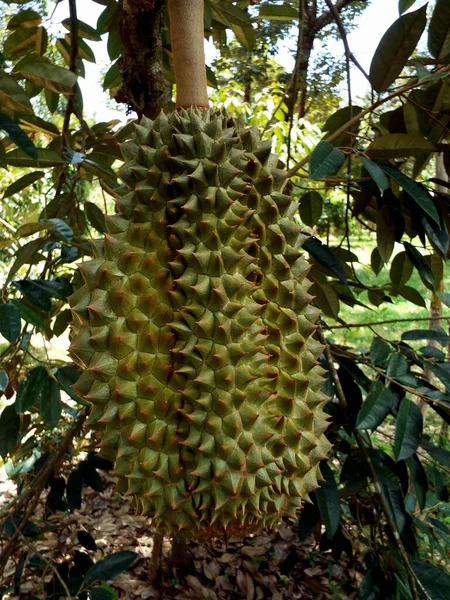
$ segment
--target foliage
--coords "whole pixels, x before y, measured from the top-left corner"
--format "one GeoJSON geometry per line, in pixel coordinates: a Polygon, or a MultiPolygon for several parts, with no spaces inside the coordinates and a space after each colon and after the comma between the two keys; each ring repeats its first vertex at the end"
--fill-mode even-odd
{"type": "MultiPolygon", "coordinates": [[[[449,184],[441,177],[430,177],[433,157],[442,152],[445,169],[450,172],[448,153],[450,18],[447,0],[437,0],[433,7],[417,8],[415,2],[399,0],[399,19],[387,30],[373,58],[369,79],[378,95],[371,105],[357,107],[352,102],[329,115],[321,129],[305,121],[285,121],[288,77],[270,85],[271,70],[252,52],[258,20],[291,24],[298,3],[206,1],[205,30],[222,49],[228,27],[245,50],[224,51],[217,68],[240,52],[249,57],[250,71],[261,87],[253,90],[253,104],[242,102],[246,91],[239,80],[216,90],[217,104],[244,114],[269,135],[290,172],[292,193],[299,203],[299,217],[309,238],[304,245],[311,264],[311,291],[323,313],[318,335],[325,346],[322,362],[329,375],[325,389],[332,399],[328,406],[333,454],[323,468],[324,482],[300,515],[298,530],[302,539],[318,531],[321,551],[331,550],[335,556],[363,548],[367,572],[360,586],[360,598],[441,598],[449,577],[443,570],[450,541],[448,524],[450,451],[445,433],[450,417],[449,335],[445,328],[399,319],[401,339],[367,333],[364,347],[356,348],[339,341],[339,328],[352,327],[351,316],[362,306],[377,312],[394,301],[427,307],[429,297],[450,306],[443,288],[444,268],[449,252],[449,184]],[[352,244],[355,230],[365,230],[371,238],[370,260],[352,244]],[[337,214],[334,235],[322,241],[311,234],[327,230],[333,209],[337,214]],[[410,59],[424,30],[428,36],[428,53],[410,59]],[[400,85],[399,76],[408,74],[407,84],[400,85]]],[[[104,232],[104,214],[114,201],[118,180],[114,170],[123,158],[118,145],[131,138],[132,124],[118,128],[116,123],[87,123],[82,116],[83,99],[76,80],[84,73],[84,62],[97,59],[90,43],[105,35],[111,64],[104,77],[104,88],[114,93],[120,87],[118,2],[97,0],[104,8],[95,29],[79,21],[74,14],[63,24],[69,33],[55,38],[45,27],[45,8],[38,2],[9,7],[0,68],[0,166],[2,170],[2,291],[0,309],[1,357],[0,390],[6,400],[0,418],[0,450],[8,475],[17,483],[19,501],[0,516],[6,540],[13,540],[17,529],[34,536],[42,525],[34,522],[29,490],[46,474],[48,512],[77,509],[81,504],[83,484],[100,489],[99,469],[109,468],[94,455],[95,437],[77,437],[73,425],[87,407],[71,388],[79,373],[63,354],[47,354],[46,345],[67,334],[70,318],[66,298],[81,283],[74,264],[93,254],[94,237],[104,232]],[[69,439],[68,445],[47,474],[48,458],[69,439]]],[[[55,575],[48,597],[59,597],[66,592],[113,598],[115,593],[104,582],[132,563],[132,554],[111,555],[94,564],[83,555],[56,565],[47,556],[24,556],[17,570],[18,581],[26,576],[25,559],[36,568],[50,568],[55,575]]],[[[163,54],[166,78],[171,79],[169,52],[163,54]]],[[[287,29],[272,27],[274,38],[287,29]]],[[[88,550],[93,540],[80,534],[88,550]]]]}

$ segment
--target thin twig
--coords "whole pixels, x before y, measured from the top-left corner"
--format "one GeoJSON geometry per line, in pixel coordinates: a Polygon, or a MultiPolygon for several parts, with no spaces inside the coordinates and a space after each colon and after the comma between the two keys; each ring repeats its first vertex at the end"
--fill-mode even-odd
{"type": "Polygon", "coordinates": [[[327,330],[347,329],[354,328],[365,327],[369,327],[387,324],[407,322],[424,321],[437,320],[439,319],[450,320],[450,316],[441,316],[439,317],[423,317],[421,318],[417,317],[405,318],[391,319],[371,322],[359,323],[361,324],[354,323],[342,325],[337,325],[325,326],[327,330]]]}

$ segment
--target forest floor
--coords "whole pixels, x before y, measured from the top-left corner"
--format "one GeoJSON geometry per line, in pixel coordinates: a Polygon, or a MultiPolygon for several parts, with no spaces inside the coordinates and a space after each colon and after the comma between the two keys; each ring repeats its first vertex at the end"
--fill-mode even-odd
{"type": "MultiPolygon", "coordinates": [[[[42,521],[43,507],[38,510],[33,521],[44,531],[36,538],[25,538],[20,548],[8,562],[0,588],[0,599],[7,600],[55,598],[48,594],[48,585],[54,576],[49,569],[43,578],[42,571],[27,564],[14,591],[14,583],[20,558],[25,549],[28,557],[42,552],[57,565],[65,561],[71,562],[76,551],[86,552],[95,562],[119,550],[133,550],[139,555],[132,567],[108,584],[115,590],[118,600],[157,599],[196,600],[290,600],[294,599],[315,600],[356,600],[359,584],[364,574],[362,565],[343,554],[334,558],[329,551],[319,549],[318,541],[312,537],[300,544],[294,521],[286,522],[274,530],[240,540],[233,538],[227,540],[217,539],[207,543],[188,543],[190,566],[182,573],[168,562],[170,546],[168,539],[163,546],[163,558],[158,582],[151,586],[148,579],[149,561],[153,545],[151,529],[146,518],[134,515],[128,498],[120,496],[115,492],[112,481],[107,476],[105,490],[100,493],[87,488],[83,488],[83,503],[81,509],[73,512],[58,512],[42,521]],[[78,542],[77,534],[80,530],[88,532],[95,540],[97,550],[86,551],[78,542]]],[[[2,480],[0,484],[0,504],[9,502],[15,494],[14,487],[10,481],[2,480]]]]}

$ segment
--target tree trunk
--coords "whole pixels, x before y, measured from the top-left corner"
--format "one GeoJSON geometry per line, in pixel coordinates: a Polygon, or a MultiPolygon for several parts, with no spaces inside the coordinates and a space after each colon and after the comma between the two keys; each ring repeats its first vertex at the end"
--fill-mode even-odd
{"type": "Polygon", "coordinates": [[[167,104],[166,89],[166,83],[162,71],[162,53],[161,30],[163,14],[164,0],[119,0],[119,25],[122,48],[122,55],[120,61],[120,66],[123,82],[115,98],[117,102],[124,103],[140,117],[144,115],[154,119],[167,104]]]}

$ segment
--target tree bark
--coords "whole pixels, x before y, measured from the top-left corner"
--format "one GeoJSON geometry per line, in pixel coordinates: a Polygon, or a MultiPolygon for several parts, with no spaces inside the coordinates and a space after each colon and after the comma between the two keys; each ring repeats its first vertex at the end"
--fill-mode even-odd
{"type": "Polygon", "coordinates": [[[119,0],[119,25],[122,48],[122,55],[120,59],[120,66],[123,83],[115,98],[117,102],[124,103],[140,117],[144,115],[154,119],[167,104],[166,83],[162,71],[162,51],[161,30],[163,14],[164,0],[119,0]]]}

